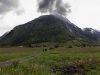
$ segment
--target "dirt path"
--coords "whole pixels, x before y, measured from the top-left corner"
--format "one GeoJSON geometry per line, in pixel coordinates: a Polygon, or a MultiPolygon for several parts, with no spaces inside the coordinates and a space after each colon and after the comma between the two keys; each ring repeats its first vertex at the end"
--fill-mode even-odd
{"type": "Polygon", "coordinates": [[[2,67],[10,65],[13,61],[17,61],[22,62],[26,60],[32,59],[37,57],[43,53],[42,51],[41,53],[40,53],[33,55],[25,57],[19,58],[14,59],[2,62],[0,62],[0,67],[2,67]]]}

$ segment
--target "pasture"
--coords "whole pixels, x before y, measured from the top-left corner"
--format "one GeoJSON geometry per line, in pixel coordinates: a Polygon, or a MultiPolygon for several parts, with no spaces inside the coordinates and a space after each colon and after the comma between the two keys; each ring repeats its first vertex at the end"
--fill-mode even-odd
{"type": "Polygon", "coordinates": [[[29,56],[33,55],[42,51],[41,48],[22,48],[14,47],[12,48],[0,48],[0,62],[3,61],[9,60],[17,58],[26,57],[24,56],[29,56]]]}
{"type": "MultiPolygon", "coordinates": [[[[19,61],[13,61],[11,65],[5,67],[1,67],[0,70],[0,75],[100,75],[100,47],[90,47],[82,48],[78,47],[68,48],[64,47],[60,47],[58,48],[44,52],[39,56],[33,59],[27,60],[23,62],[20,63],[19,61]]],[[[38,48],[0,48],[0,61],[10,60],[13,59],[22,57],[27,56],[33,55],[42,52],[42,47],[38,48]]]]}

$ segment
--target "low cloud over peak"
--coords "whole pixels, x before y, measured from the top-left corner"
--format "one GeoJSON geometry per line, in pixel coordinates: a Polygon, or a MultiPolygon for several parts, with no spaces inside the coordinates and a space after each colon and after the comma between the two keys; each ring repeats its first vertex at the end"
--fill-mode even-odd
{"type": "Polygon", "coordinates": [[[71,13],[70,9],[70,5],[67,3],[63,3],[63,1],[61,0],[37,0],[38,2],[38,12],[45,13],[49,12],[50,13],[58,13],[58,14],[66,16],[70,11],[71,13]]]}

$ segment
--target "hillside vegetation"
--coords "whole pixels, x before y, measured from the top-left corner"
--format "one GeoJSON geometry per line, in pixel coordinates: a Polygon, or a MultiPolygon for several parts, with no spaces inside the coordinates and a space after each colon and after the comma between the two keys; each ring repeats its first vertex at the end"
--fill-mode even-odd
{"type": "Polygon", "coordinates": [[[45,16],[41,16],[25,24],[17,26],[4,36],[0,42],[0,45],[3,46],[15,46],[22,45],[26,46],[30,44],[33,44],[45,42],[54,42],[63,43],[63,42],[65,43],[69,41],[75,40],[80,43],[84,43],[89,44],[94,43],[99,44],[99,39],[94,36],[91,35],[93,34],[88,34],[83,31],[72,23],[68,21],[69,22],[65,21],[64,21],[57,17],[52,15],[43,15],[45,16]]]}

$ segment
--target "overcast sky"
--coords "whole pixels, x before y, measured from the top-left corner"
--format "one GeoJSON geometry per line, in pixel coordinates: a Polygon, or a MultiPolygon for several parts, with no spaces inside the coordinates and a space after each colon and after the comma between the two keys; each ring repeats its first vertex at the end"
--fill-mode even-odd
{"type": "MultiPolygon", "coordinates": [[[[45,5],[46,6],[45,10],[46,9],[50,8],[49,9],[48,11],[51,12],[56,12],[64,16],[66,15],[71,22],[75,23],[78,27],[83,28],[87,27],[91,27],[95,29],[100,30],[100,25],[99,27],[100,23],[100,0],[63,0],[64,4],[59,0],[56,1],[58,2],[55,8],[56,9],[58,10],[54,10],[49,6],[51,5],[47,6],[45,5]],[[69,3],[70,6],[71,13],[67,14],[68,13],[66,9],[69,8],[67,5],[66,7],[66,2],[69,3]],[[64,11],[65,12],[60,12],[60,11],[64,11]]],[[[6,32],[11,30],[12,29],[16,26],[20,24],[23,24],[27,22],[32,20],[41,15],[41,12],[47,12],[43,10],[41,10],[37,12],[38,8],[39,10],[37,0],[5,0],[0,0],[0,36],[6,32]]],[[[40,4],[41,7],[39,7],[44,9],[44,5],[45,4],[48,4],[48,1],[52,3],[53,2],[55,1],[53,0],[45,0],[44,1],[44,2],[47,2],[42,5],[40,4]]],[[[38,1],[42,1],[40,0],[38,0],[38,1]]]]}

